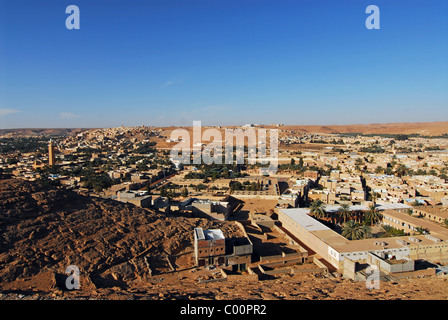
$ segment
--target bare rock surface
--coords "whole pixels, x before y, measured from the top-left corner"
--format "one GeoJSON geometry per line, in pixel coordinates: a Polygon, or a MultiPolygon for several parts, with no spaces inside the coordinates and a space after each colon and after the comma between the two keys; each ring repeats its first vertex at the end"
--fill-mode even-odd
{"type": "Polygon", "coordinates": [[[148,276],[148,268],[143,258],[148,257],[163,264],[166,262],[166,256],[173,255],[192,248],[193,243],[193,228],[200,226],[206,228],[221,228],[228,237],[240,233],[239,227],[228,223],[210,222],[205,219],[178,217],[167,217],[149,210],[111,200],[83,196],[69,190],[44,187],[32,182],[15,179],[1,179],[0,184],[0,287],[6,287],[11,283],[40,276],[49,271],[55,274],[63,274],[67,266],[76,265],[95,287],[108,287],[112,285],[119,285],[124,288],[128,286],[128,282],[137,279],[142,279],[148,276]]]}

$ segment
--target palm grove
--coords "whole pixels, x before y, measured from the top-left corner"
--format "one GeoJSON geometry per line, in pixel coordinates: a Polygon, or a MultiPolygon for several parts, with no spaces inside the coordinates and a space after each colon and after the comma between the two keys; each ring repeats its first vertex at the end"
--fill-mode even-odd
{"type": "Polygon", "coordinates": [[[310,210],[310,214],[317,219],[321,219],[336,225],[341,226],[341,234],[348,239],[353,240],[371,238],[372,234],[371,227],[375,224],[379,223],[382,219],[382,215],[376,208],[375,204],[370,205],[368,211],[352,211],[349,204],[341,204],[339,208],[336,212],[327,212],[324,203],[320,200],[316,200],[311,203],[310,210]]]}

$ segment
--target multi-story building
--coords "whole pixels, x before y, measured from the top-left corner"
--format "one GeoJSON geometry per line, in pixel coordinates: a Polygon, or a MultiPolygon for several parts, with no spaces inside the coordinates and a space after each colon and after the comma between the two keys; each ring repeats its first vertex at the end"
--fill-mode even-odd
{"type": "Polygon", "coordinates": [[[225,263],[225,252],[226,254],[225,237],[220,229],[214,229],[204,230],[201,228],[194,228],[194,253],[195,261],[196,265],[200,266],[213,265],[221,265],[225,263]]]}
{"type": "Polygon", "coordinates": [[[220,229],[214,229],[204,230],[201,228],[194,228],[194,255],[196,266],[207,266],[212,265],[226,267],[231,267],[233,271],[245,271],[250,263],[253,250],[253,244],[247,236],[230,238],[226,239],[220,229]]]}

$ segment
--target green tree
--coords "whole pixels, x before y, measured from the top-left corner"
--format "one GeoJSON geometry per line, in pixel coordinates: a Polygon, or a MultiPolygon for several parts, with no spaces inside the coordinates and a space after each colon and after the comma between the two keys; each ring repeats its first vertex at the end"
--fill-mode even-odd
{"type": "Polygon", "coordinates": [[[412,204],[412,206],[420,206],[421,205],[419,201],[416,199],[412,204]]]}
{"type": "Polygon", "coordinates": [[[372,200],[374,204],[376,204],[376,200],[382,196],[380,194],[376,192],[372,192],[371,195],[371,200],[372,200]]]}
{"type": "Polygon", "coordinates": [[[168,192],[165,186],[162,186],[160,190],[160,194],[162,197],[166,197],[168,196],[168,192]]]}
{"type": "Polygon", "coordinates": [[[377,205],[373,204],[369,206],[369,210],[365,212],[365,220],[370,223],[370,227],[371,226],[375,223],[377,223],[381,221],[383,216],[382,215],[376,208],[376,206],[377,205]]]}
{"type": "Polygon", "coordinates": [[[378,174],[384,173],[385,169],[383,167],[379,166],[377,166],[375,170],[375,173],[378,174]]]}
{"type": "Polygon", "coordinates": [[[188,189],[185,187],[184,187],[181,193],[181,196],[184,197],[188,197],[188,189]]]}
{"type": "Polygon", "coordinates": [[[445,227],[448,227],[448,219],[444,219],[444,223],[445,227]]]}
{"type": "Polygon", "coordinates": [[[310,208],[310,214],[319,219],[327,216],[327,214],[325,210],[325,206],[323,202],[320,200],[316,200],[312,202],[310,208]]]}
{"type": "Polygon", "coordinates": [[[243,190],[243,185],[238,181],[234,181],[236,182],[232,182],[230,186],[230,190],[232,191],[236,191],[243,190]]]}
{"type": "Polygon", "coordinates": [[[346,204],[342,204],[339,209],[338,212],[339,217],[344,220],[344,224],[348,218],[349,220],[353,215],[351,210],[350,209],[350,205],[346,204]]]}
{"type": "Polygon", "coordinates": [[[409,171],[409,167],[408,169],[405,165],[402,164],[399,164],[396,169],[395,172],[398,177],[401,177],[407,175],[409,171]]]}
{"type": "Polygon", "coordinates": [[[371,238],[372,236],[372,231],[371,227],[367,226],[369,225],[363,224],[362,225],[362,229],[361,227],[363,234],[363,238],[366,239],[371,238]]]}
{"type": "Polygon", "coordinates": [[[342,229],[342,236],[343,236],[350,240],[358,240],[363,238],[364,236],[363,226],[353,220],[349,220],[348,222],[344,223],[344,225],[342,229]]]}
{"type": "Polygon", "coordinates": [[[417,227],[415,231],[419,234],[423,235],[431,233],[429,231],[429,229],[421,227],[420,225],[419,227],[417,227]]]}
{"type": "Polygon", "coordinates": [[[105,189],[109,188],[113,185],[113,181],[108,174],[104,173],[97,173],[95,172],[91,169],[86,169],[80,174],[82,175],[81,180],[86,188],[91,189],[98,193],[104,190],[105,189]]]}
{"type": "Polygon", "coordinates": [[[139,171],[148,171],[149,169],[147,165],[148,164],[140,163],[138,165],[137,163],[136,169],[139,171]]]}

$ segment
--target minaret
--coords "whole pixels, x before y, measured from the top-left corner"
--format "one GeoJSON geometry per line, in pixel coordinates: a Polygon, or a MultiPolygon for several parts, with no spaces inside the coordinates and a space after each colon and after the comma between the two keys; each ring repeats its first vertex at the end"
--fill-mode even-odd
{"type": "Polygon", "coordinates": [[[54,166],[55,164],[55,155],[54,144],[52,140],[51,138],[48,146],[49,154],[49,166],[54,166]]]}

